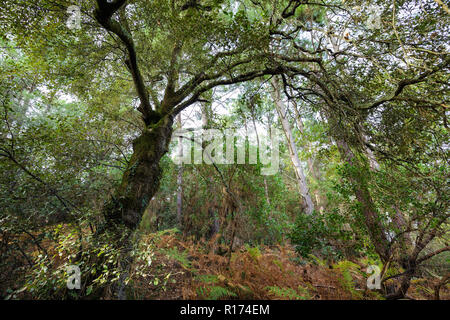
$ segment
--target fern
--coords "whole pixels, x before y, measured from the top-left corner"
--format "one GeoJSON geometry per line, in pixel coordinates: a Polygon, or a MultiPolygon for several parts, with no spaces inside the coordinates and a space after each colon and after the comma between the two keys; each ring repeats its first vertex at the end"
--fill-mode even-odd
{"type": "Polygon", "coordinates": [[[210,287],[210,291],[208,296],[208,300],[217,300],[223,298],[237,297],[237,295],[233,292],[223,287],[219,286],[212,286],[214,287],[210,287]]]}
{"type": "Polygon", "coordinates": [[[163,250],[162,250],[168,257],[177,261],[181,264],[183,268],[189,270],[192,268],[191,263],[188,258],[187,256],[187,252],[185,251],[180,252],[176,247],[175,248],[171,248],[163,250]]]}
{"type": "Polygon", "coordinates": [[[207,274],[205,275],[199,275],[195,278],[199,281],[205,283],[212,283],[214,284],[220,281],[216,275],[211,275],[207,274]]]}
{"type": "Polygon", "coordinates": [[[250,256],[254,261],[258,261],[258,260],[262,255],[260,250],[259,247],[254,247],[246,246],[247,251],[250,256]]]}
{"type": "Polygon", "coordinates": [[[357,271],[359,268],[360,267],[356,264],[350,261],[346,260],[343,260],[333,265],[333,268],[336,268],[342,270],[346,270],[357,271]]]}
{"type": "Polygon", "coordinates": [[[306,299],[312,299],[312,297],[309,292],[307,288],[305,288],[300,285],[299,285],[297,289],[299,293],[300,292],[301,293],[303,298],[306,299]]]}
{"type": "Polygon", "coordinates": [[[269,286],[265,288],[269,291],[269,292],[277,297],[282,298],[287,298],[293,300],[293,299],[298,300],[306,300],[307,298],[298,294],[297,291],[291,288],[284,288],[276,286],[269,286]]]}
{"type": "Polygon", "coordinates": [[[212,286],[210,287],[205,287],[207,288],[201,287],[197,288],[197,292],[198,296],[202,299],[211,300],[217,300],[225,298],[237,297],[236,293],[226,288],[219,286],[212,286]]]}
{"type": "Polygon", "coordinates": [[[308,257],[312,258],[314,262],[320,266],[326,266],[326,262],[323,260],[322,260],[316,256],[312,254],[308,254],[308,257]]]}
{"type": "Polygon", "coordinates": [[[206,287],[199,287],[197,290],[197,294],[202,298],[209,300],[216,300],[224,298],[237,297],[237,294],[230,290],[222,286],[214,285],[222,281],[221,279],[221,275],[218,276],[209,274],[199,275],[194,278],[201,282],[206,284],[206,287]]]}
{"type": "Polygon", "coordinates": [[[351,272],[357,272],[359,266],[356,264],[352,262],[347,260],[343,260],[332,266],[337,269],[341,272],[343,278],[339,279],[339,280],[342,286],[351,293],[352,296],[356,298],[361,299],[362,297],[361,293],[356,290],[355,290],[354,286],[353,279],[351,272]]]}
{"type": "Polygon", "coordinates": [[[281,271],[284,272],[284,270],[283,265],[281,261],[277,259],[274,259],[273,262],[276,266],[278,266],[281,271]]]}

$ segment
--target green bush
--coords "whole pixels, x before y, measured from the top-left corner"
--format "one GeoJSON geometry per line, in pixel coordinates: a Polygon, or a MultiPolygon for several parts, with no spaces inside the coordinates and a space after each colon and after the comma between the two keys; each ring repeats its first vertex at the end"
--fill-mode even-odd
{"type": "Polygon", "coordinates": [[[311,254],[314,249],[320,249],[326,246],[325,239],[328,233],[328,229],[325,223],[322,219],[319,219],[315,216],[299,215],[295,222],[294,227],[289,236],[292,243],[295,246],[296,250],[301,256],[306,257],[311,254]]]}

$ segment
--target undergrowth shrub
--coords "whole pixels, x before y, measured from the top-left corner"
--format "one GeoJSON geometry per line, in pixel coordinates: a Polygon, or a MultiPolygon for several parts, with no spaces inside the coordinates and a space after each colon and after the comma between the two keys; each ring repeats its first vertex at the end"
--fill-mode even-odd
{"type": "Polygon", "coordinates": [[[324,221],[315,217],[301,214],[297,216],[293,229],[290,234],[289,237],[296,250],[301,256],[306,257],[310,254],[316,249],[322,249],[327,246],[326,238],[329,232],[329,231],[324,221]]]}
{"type": "MultiPolygon", "coordinates": [[[[120,277],[118,266],[119,256],[119,251],[107,243],[108,234],[104,234],[104,242],[100,243],[93,241],[91,233],[80,237],[80,228],[70,225],[57,225],[48,231],[50,238],[41,244],[46,248],[46,254],[31,251],[30,255],[33,259],[33,267],[25,274],[23,287],[9,294],[8,298],[14,299],[18,298],[47,299],[75,299],[88,298],[95,293],[100,294],[99,289],[102,295],[106,292],[102,290],[115,283],[120,277]],[[68,268],[74,265],[78,266],[81,274],[81,280],[80,289],[68,289],[67,282],[69,278],[68,268]]],[[[98,296],[91,296],[97,299],[98,296]]]]}
{"type": "Polygon", "coordinates": [[[296,251],[302,257],[307,257],[313,253],[329,260],[337,260],[350,257],[357,253],[355,245],[357,242],[349,229],[341,227],[346,224],[345,218],[335,210],[320,214],[316,213],[312,215],[306,215],[302,214],[297,216],[293,227],[288,236],[296,251]]]}

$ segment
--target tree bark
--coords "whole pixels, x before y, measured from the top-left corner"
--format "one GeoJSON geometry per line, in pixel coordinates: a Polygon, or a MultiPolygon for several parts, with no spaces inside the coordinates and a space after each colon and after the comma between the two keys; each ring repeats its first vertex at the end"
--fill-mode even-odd
{"type": "Polygon", "coordinates": [[[137,138],[133,142],[133,153],[129,165],[122,178],[122,182],[111,199],[104,207],[103,212],[107,222],[107,228],[114,228],[118,226],[123,225],[132,230],[134,230],[139,226],[143,213],[149,202],[158,189],[161,176],[160,160],[164,154],[168,151],[168,147],[171,137],[172,131],[173,117],[166,116],[153,126],[147,129],[137,138]]]}
{"type": "MultiPolygon", "coordinates": [[[[162,171],[160,167],[160,160],[167,151],[172,132],[173,118],[170,116],[166,116],[153,126],[148,128],[138,137],[133,142],[133,153],[129,165],[122,178],[122,182],[110,199],[104,206],[102,211],[105,221],[103,225],[99,227],[96,233],[96,239],[101,242],[105,241],[119,252],[119,267],[120,277],[117,283],[111,285],[114,298],[126,299],[125,280],[128,276],[132,261],[131,252],[135,243],[135,231],[138,227],[149,202],[158,190],[162,171]]],[[[98,264],[105,263],[101,259],[98,264]]]]}
{"type": "Polygon", "coordinates": [[[278,114],[279,114],[283,129],[287,139],[290,156],[293,165],[299,188],[300,193],[304,199],[305,203],[305,211],[307,215],[311,215],[314,210],[314,205],[311,198],[308,186],[306,180],[299,158],[297,149],[295,144],[290,125],[286,117],[286,112],[285,107],[281,98],[281,90],[278,82],[274,76],[272,79],[272,85],[275,91],[272,91],[272,95],[278,114]]]}
{"type": "MultiPolygon", "coordinates": [[[[314,164],[314,160],[312,157],[308,157],[307,160],[308,167],[311,174],[314,179],[314,180],[318,182],[320,178],[318,171],[315,169],[314,164]]],[[[295,120],[298,128],[301,134],[303,135],[304,133],[304,126],[295,101],[293,101],[294,103],[295,120]]],[[[317,189],[312,192],[314,192],[314,196],[316,200],[316,204],[319,208],[319,212],[323,213],[323,207],[321,203],[319,191],[317,189]]],[[[311,150],[311,146],[309,142],[308,141],[307,147],[310,151],[311,150]]]]}

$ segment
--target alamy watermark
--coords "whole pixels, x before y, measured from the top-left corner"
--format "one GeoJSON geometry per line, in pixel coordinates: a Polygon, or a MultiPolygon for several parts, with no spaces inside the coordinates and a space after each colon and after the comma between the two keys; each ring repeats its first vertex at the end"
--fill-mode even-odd
{"type": "Polygon", "coordinates": [[[367,269],[367,273],[370,274],[372,274],[368,277],[367,282],[367,288],[373,290],[377,289],[381,289],[381,279],[380,275],[381,271],[379,267],[376,265],[370,265],[367,269]]]}
{"type": "Polygon", "coordinates": [[[368,14],[369,16],[366,22],[367,27],[371,30],[380,29],[381,29],[381,14],[383,10],[380,6],[374,5],[372,5],[368,7],[368,14]]]}
{"type": "Polygon", "coordinates": [[[382,27],[382,23],[381,16],[383,12],[383,8],[380,6],[371,4],[367,7],[355,6],[352,8],[352,12],[357,13],[361,13],[364,9],[367,14],[367,18],[365,22],[367,28],[373,31],[374,30],[381,29],[382,27]]]}
{"type": "Polygon", "coordinates": [[[182,148],[182,152],[175,152],[170,155],[175,164],[247,164],[257,164],[258,162],[262,164],[261,175],[273,175],[277,173],[279,169],[279,144],[281,136],[281,131],[275,128],[271,128],[268,135],[257,136],[257,145],[245,142],[252,140],[250,135],[242,134],[239,130],[229,129],[222,131],[215,129],[179,129],[175,130],[172,136],[172,141],[177,143],[176,151],[182,148]]]}
{"type": "Polygon", "coordinates": [[[70,29],[72,30],[76,30],[81,29],[81,10],[79,6],[75,5],[72,5],[68,7],[66,12],[70,15],[66,22],[66,26],[70,29]]]}
{"type": "Polygon", "coordinates": [[[75,265],[71,265],[66,268],[66,271],[68,275],[67,284],[67,288],[71,290],[74,289],[80,289],[81,287],[81,272],[79,266],[75,265]]]}

